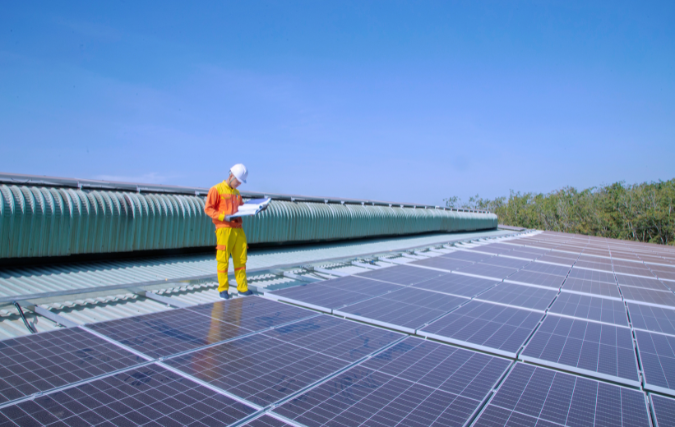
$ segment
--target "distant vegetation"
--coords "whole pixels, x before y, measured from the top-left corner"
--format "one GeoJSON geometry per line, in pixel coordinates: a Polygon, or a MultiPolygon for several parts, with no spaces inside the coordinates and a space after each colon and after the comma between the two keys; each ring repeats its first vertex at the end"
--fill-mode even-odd
{"type": "Polygon", "coordinates": [[[444,200],[447,207],[490,210],[498,215],[500,224],[637,241],[671,245],[675,245],[675,179],[630,185],[620,182],[602,187],[593,187],[580,191],[572,187],[568,187],[546,194],[511,192],[508,198],[502,197],[491,200],[481,198],[477,195],[464,202],[455,196],[444,200]]]}

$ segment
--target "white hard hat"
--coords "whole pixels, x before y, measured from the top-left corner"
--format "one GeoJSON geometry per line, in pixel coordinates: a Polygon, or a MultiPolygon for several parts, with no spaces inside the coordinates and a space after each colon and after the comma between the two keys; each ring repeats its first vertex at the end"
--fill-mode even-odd
{"type": "Polygon", "coordinates": [[[230,170],[230,172],[234,175],[236,179],[242,183],[246,183],[246,181],[248,174],[247,168],[242,164],[235,164],[230,170]]]}

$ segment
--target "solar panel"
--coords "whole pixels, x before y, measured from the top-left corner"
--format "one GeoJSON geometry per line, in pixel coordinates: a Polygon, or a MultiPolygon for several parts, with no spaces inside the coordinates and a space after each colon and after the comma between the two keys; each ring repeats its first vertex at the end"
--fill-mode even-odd
{"type": "Polygon", "coordinates": [[[492,257],[492,255],[482,254],[478,252],[468,251],[456,251],[445,255],[441,255],[442,258],[467,261],[476,262],[492,257]]]}
{"type": "Polygon", "coordinates": [[[520,269],[532,262],[528,260],[520,260],[512,258],[509,258],[501,256],[497,256],[483,261],[480,263],[484,264],[493,265],[511,268],[520,269]]]}
{"type": "Polygon", "coordinates": [[[629,261],[620,259],[612,258],[612,263],[615,267],[618,266],[636,268],[647,268],[642,261],[629,261]]]}
{"type": "Polygon", "coordinates": [[[70,328],[36,334],[0,341],[0,404],[39,392],[43,392],[55,388],[117,370],[133,366],[145,360],[116,346],[112,346],[106,341],[80,328],[70,328]]]}
{"type": "Polygon", "coordinates": [[[581,261],[577,261],[574,265],[575,268],[582,268],[602,271],[610,273],[613,272],[613,267],[611,263],[604,264],[604,263],[589,262],[581,261]]]}
{"type": "Polygon", "coordinates": [[[473,262],[469,261],[454,259],[450,259],[442,257],[436,257],[423,260],[413,261],[410,265],[416,265],[437,268],[450,271],[473,264],[473,262]]]}
{"type": "Polygon", "coordinates": [[[292,321],[316,315],[316,313],[296,307],[271,301],[258,297],[246,297],[202,306],[197,309],[177,309],[145,315],[125,318],[88,325],[91,329],[115,340],[151,357],[161,357],[211,344],[252,332],[255,325],[270,324],[267,320],[259,322],[254,319],[260,316],[278,321],[292,321]],[[210,308],[215,317],[213,318],[198,314],[210,308]],[[216,320],[218,316],[230,322],[216,320]],[[246,327],[240,325],[245,322],[246,327]],[[262,314],[260,308],[264,309],[262,314]]]}
{"type": "Polygon", "coordinates": [[[634,328],[657,332],[675,336],[675,310],[661,308],[638,304],[628,303],[628,309],[630,314],[631,322],[634,328]]]}
{"type": "Polygon", "coordinates": [[[601,271],[589,270],[575,267],[570,270],[568,277],[586,280],[596,281],[610,283],[616,283],[616,279],[612,273],[600,272],[601,271]]]}
{"type": "Polygon", "coordinates": [[[630,328],[623,328],[615,326],[556,316],[547,316],[521,354],[521,360],[532,361],[545,365],[581,373],[599,378],[611,380],[630,385],[639,386],[639,380],[631,332],[630,328]]]}
{"type": "Polygon", "coordinates": [[[542,257],[542,255],[529,252],[527,252],[516,249],[516,250],[509,252],[505,253],[505,255],[507,255],[511,257],[515,257],[532,260],[542,257]]]}
{"type": "Polygon", "coordinates": [[[498,282],[492,280],[475,277],[456,274],[451,275],[426,281],[413,286],[413,288],[423,289],[466,297],[472,297],[486,290],[495,286],[498,282]]]}
{"type": "Polygon", "coordinates": [[[533,285],[557,289],[561,286],[564,280],[564,277],[531,271],[521,270],[507,278],[506,281],[514,283],[519,283],[529,285],[533,285]]]}
{"type": "Polygon", "coordinates": [[[562,258],[568,260],[576,261],[579,257],[579,254],[575,253],[564,252],[555,250],[548,253],[548,255],[552,257],[562,258]]]}
{"type": "Polygon", "coordinates": [[[479,276],[487,278],[492,278],[497,280],[501,280],[511,275],[517,271],[516,269],[496,266],[485,264],[479,263],[469,266],[460,268],[456,271],[463,274],[470,274],[479,276]]]}
{"type": "Polygon", "coordinates": [[[0,420],[7,419],[21,426],[46,425],[54,426],[61,425],[73,426],[96,425],[126,426],[143,425],[160,425],[167,426],[190,425],[227,425],[240,420],[253,413],[254,409],[209,389],[159,366],[151,365],[117,374],[20,403],[1,410],[0,420]]]}
{"type": "Polygon", "coordinates": [[[654,415],[656,422],[656,427],[666,427],[675,425],[675,399],[671,399],[661,396],[651,394],[650,397],[654,411],[654,415]]]}
{"type": "Polygon", "coordinates": [[[167,360],[165,363],[180,370],[256,404],[266,406],[290,395],[308,385],[401,338],[400,334],[374,327],[329,316],[321,316],[277,329],[193,352],[167,360]]]}
{"type": "Polygon", "coordinates": [[[640,330],[635,330],[640,358],[644,375],[645,385],[645,389],[675,395],[675,337],[671,336],[648,332],[640,330]]]}
{"type": "Polygon", "coordinates": [[[627,316],[626,309],[622,301],[570,293],[561,293],[551,307],[548,313],[555,313],[572,317],[619,325],[629,327],[627,316]]]}
{"type": "Polygon", "coordinates": [[[648,289],[666,291],[670,290],[661,282],[655,279],[640,277],[631,276],[620,274],[616,274],[617,281],[620,285],[624,285],[648,289]]]}
{"type": "Polygon", "coordinates": [[[493,244],[488,244],[490,245],[481,245],[473,250],[492,254],[503,254],[508,253],[512,251],[512,248],[506,247],[498,247],[493,244]]]}
{"type": "Polygon", "coordinates": [[[616,273],[627,274],[646,277],[652,278],[656,276],[648,269],[646,268],[629,267],[623,266],[619,266],[615,265],[613,269],[616,273]]]}
{"type": "Polygon", "coordinates": [[[672,289],[675,284],[672,284],[673,281],[675,281],[675,272],[668,272],[660,270],[653,270],[653,272],[659,279],[669,281],[672,283],[668,286],[672,289]]]}
{"type": "Polygon", "coordinates": [[[654,305],[667,308],[671,307],[675,307],[675,295],[669,291],[658,291],[626,286],[620,286],[621,291],[625,300],[636,302],[642,304],[654,305]]]}
{"type": "Polygon", "coordinates": [[[622,299],[618,289],[618,287],[614,284],[580,279],[570,278],[568,277],[563,284],[561,291],[564,292],[571,292],[595,295],[607,298],[611,298],[622,299]]]}
{"type": "Polygon", "coordinates": [[[539,258],[537,258],[537,261],[542,262],[551,263],[563,266],[570,267],[574,264],[575,260],[573,259],[565,258],[550,256],[543,256],[539,258]]]}
{"type": "Polygon", "coordinates": [[[414,338],[409,338],[358,366],[354,367],[323,384],[284,404],[273,411],[307,426],[325,425],[368,426],[419,425],[462,425],[468,422],[507,368],[510,362],[499,358],[414,338]]]}
{"type": "Polygon", "coordinates": [[[551,303],[557,294],[556,290],[551,290],[508,283],[505,282],[500,284],[496,287],[478,296],[477,299],[490,302],[494,302],[512,306],[534,309],[544,311],[551,303]]]}
{"type": "Polygon", "coordinates": [[[643,393],[639,391],[526,364],[517,363],[473,426],[479,427],[512,426],[528,426],[551,427],[555,425],[574,426],[622,426],[626,427],[641,426],[650,427],[650,421],[643,393]]]}
{"type": "MultiPolygon", "coordinates": [[[[406,286],[412,285],[423,281],[442,276],[448,273],[402,265],[389,267],[357,274],[353,277],[365,277],[375,279],[406,286]]],[[[435,257],[424,260],[416,261],[411,264],[438,259],[440,257],[435,257]]]]}
{"type": "Polygon", "coordinates": [[[266,414],[249,422],[243,425],[251,427],[282,427],[291,426],[291,425],[277,419],[272,416],[266,414]]]}
{"type": "Polygon", "coordinates": [[[524,266],[523,269],[527,271],[533,271],[537,272],[542,273],[566,277],[570,269],[569,267],[565,267],[557,265],[549,264],[541,262],[534,262],[524,266]]]}
{"type": "Polygon", "coordinates": [[[366,299],[402,288],[402,286],[359,277],[346,277],[341,279],[337,279],[273,291],[269,297],[287,301],[308,307],[330,312],[334,309],[358,302],[366,299]]]}
{"type": "Polygon", "coordinates": [[[411,333],[433,320],[469,301],[469,299],[415,288],[406,288],[404,289],[335,310],[334,314],[368,322],[411,333]]]}
{"type": "Polygon", "coordinates": [[[419,335],[461,345],[511,357],[515,357],[516,353],[529,336],[543,316],[542,313],[476,301],[471,302],[448,314],[417,332],[419,335]]]}

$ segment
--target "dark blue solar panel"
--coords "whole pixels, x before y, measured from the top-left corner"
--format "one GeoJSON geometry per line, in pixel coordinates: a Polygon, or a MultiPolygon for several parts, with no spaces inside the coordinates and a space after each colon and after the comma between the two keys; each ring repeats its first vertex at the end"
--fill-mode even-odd
{"type": "Polygon", "coordinates": [[[484,291],[493,287],[499,282],[492,280],[469,276],[456,274],[451,275],[429,280],[413,286],[413,288],[419,288],[461,296],[472,297],[484,291]]]}
{"type": "Polygon", "coordinates": [[[492,257],[492,255],[477,252],[460,250],[446,255],[441,255],[442,258],[457,260],[461,260],[474,262],[478,262],[482,260],[487,259],[492,257]]]}
{"type": "Polygon", "coordinates": [[[329,312],[333,309],[338,308],[361,301],[375,296],[380,295],[396,290],[402,289],[402,286],[384,282],[364,278],[354,277],[344,277],[346,278],[337,279],[300,286],[283,289],[272,292],[271,297],[292,302],[314,308],[319,308],[329,312]]]}
{"type": "Polygon", "coordinates": [[[498,286],[478,296],[477,299],[486,301],[493,302],[519,307],[541,310],[545,310],[557,295],[557,291],[534,287],[501,282],[498,286]]]}
{"type": "Polygon", "coordinates": [[[509,276],[514,274],[517,270],[513,268],[509,268],[503,267],[480,263],[479,263],[464,267],[458,269],[457,272],[461,274],[470,274],[483,277],[497,280],[501,280],[509,276]]]}
{"type": "Polygon", "coordinates": [[[556,289],[559,289],[565,279],[561,276],[554,275],[532,271],[521,270],[513,274],[505,279],[511,282],[540,286],[556,289]]]}
{"type": "Polygon", "coordinates": [[[552,306],[549,312],[556,313],[576,318],[592,320],[629,327],[626,309],[624,303],[620,301],[609,299],[569,293],[561,293],[552,306]]]}
{"type": "Polygon", "coordinates": [[[645,379],[645,388],[670,394],[675,396],[675,337],[638,330],[636,330],[637,343],[645,379]]]}
{"type": "Polygon", "coordinates": [[[598,271],[579,268],[575,268],[573,267],[570,271],[568,277],[573,278],[596,281],[610,283],[616,283],[615,279],[614,274],[606,272],[602,272],[598,271]]]}
{"type": "Polygon", "coordinates": [[[494,265],[503,267],[519,269],[531,263],[531,261],[504,257],[502,256],[497,256],[481,261],[482,264],[494,265]]]}
{"type": "Polygon", "coordinates": [[[533,331],[543,315],[542,313],[476,301],[473,301],[450,313],[418,332],[420,335],[432,337],[444,341],[463,344],[473,348],[484,349],[495,353],[513,357],[533,331]]]}
{"type": "Polygon", "coordinates": [[[630,329],[580,320],[549,315],[537,330],[520,357],[524,360],[531,360],[536,359],[539,363],[555,367],[566,367],[571,371],[584,373],[600,378],[607,378],[626,384],[639,385],[636,357],[630,329]]]}
{"type": "Polygon", "coordinates": [[[510,373],[493,398],[473,425],[479,427],[516,426],[589,426],[593,425],[630,427],[635,426],[651,426],[643,394],[639,391],[534,366],[518,363],[510,373]]]}
{"type": "Polygon", "coordinates": [[[509,364],[506,360],[415,338],[409,338],[359,366],[354,367],[332,379],[275,409],[276,413],[308,426],[332,425],[336,426],[451,425],[463,425],[468,421],[506,370],[509,364]]]}
{"type": "Polygon", "coordinates": [[[70,328],[20,337],[0,341],[0,404],[39,392],[43,392],[58,387],[135,365],[146,360],[138,357],[80,328],[70,328]]]}
{"type": "Polygon", "coordinates": [[[455,259],[451,259],[440,256],[438,257],[430,258],[425,260],[421,260],[410,263],[412,265],[417,265],[436,268],[452,271],[457,269],[463,267],[473,264],[473,262],[469,261],[455,259]]]}
{"type": "Polygon", "coordinates": [[[675,426],[675,399],[672,399],[652,394],[650,397],[654,411],[654,415],[656,422],[656,427],[662,427],[675,426]]]}
{"type": "Polygon", "coordinates": [[[277,419],[272,416],[268,415],[263,415],[263,416],[255,419],[243,425],[253,427],[282,427],[291,426],[291,425],[277,419]]]}
{"type": "Polygon", "coordinates": [[[573,278],[568,277],[562,285],[561,291],[565,292],[567,291],[600,296],[605,297],[621,299],[618,287],[614,284],[573,278]]]}
{"type": "Polygon", "coordinates": [[[0,424],[5,425],[10,420],[20,426],[86,426],[90,425],[111,426],[181,426],[190,425],[213,426],[228,425],[240,420],[256,411],[232,399],[211,390],[159,366],[152,365],[124,372],[75,387],[35,398],[0,410],[0,424]]]}
{"type": "Polygon", "coordinates": [[[386,330],[327,316],[319,317],[270,331],[193,352],[167,360],[165,363],[250,401],[263,406],[271,404],[332,373],[398,339],[402,336],[386,330]]]}
{"type": "Polygon", "coordinates": [[[628,307],[632,324],[634,328],[657,332],[675,336],[675,310],[631,303],[628,303],[628,307]]]}
{"type": "Polygon", "coordinates": [[[669,291],[669,288],[660,281],[656,279],[641,277],[629,276],[621,274],[616,274],[617,282],[618,280],[619,285],[624,285],[641,288],[654,290],[669,291]]]}
{"type": "Polygon", "coordinates": [[[335,314],[347,317],[358,318],[388,327],[413,333],[417,329],[448,312],[469,301],[467,298],[453,296],[425,290],[412,288],[406,288],[401,290],[377,297],[336,310],[335,314]]]}
{"type": "MultiPolygon", "coordinates": [[[[357,274],[353,277],[365,277],[389,282],[401,285],[408,286],[441,276],[449,274],[434,270],[426,269],[403,265],[399,265],[366,272],[357,274]]],[[[412,262],[412,264],[438,259],[438,257],[412,262]]]]}
{"type": "Polygon", "coordinates": [[[197,308],[171,310],[146,315],[131,317],[88,325],[93,330],[109,337],[151,357],[161,357],[189,350],[235,337],[268,327],[272,325],[317,315],[314,312],[289,305],[267,300],[259,297],[247,297],[211,304],[206,304],[197,308]]]}
{"type": "Polygon", "coordinates": [[[542,262],[533,262],[524,266],[523,269],[529,271],[533,271],[541,273],[549,274],[566,277],[570,270],[570,268],[557,265],[550,264],[542,262]]]}
{"type": "Polygon", "coordinates": [[[675,307],[675,294],[669,291],[657,291],[633,287],[627,286],[620,286],[621,292],[625,300],[639,303],[652,304],[665,307],[675,307]]]}

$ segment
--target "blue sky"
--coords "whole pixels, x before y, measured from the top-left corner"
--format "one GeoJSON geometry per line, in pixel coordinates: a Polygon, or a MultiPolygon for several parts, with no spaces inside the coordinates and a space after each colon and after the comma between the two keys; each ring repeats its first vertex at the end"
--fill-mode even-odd
{"type": "Polygon", "coordinates": [[[584,188],[622,180],[631,183],[675,177],[675,2],[572,1],[276,2],[8,2],[0,7],[0,172],[124,180],[208,187],[223,179],[232,163],[244,162],[250,170],[248,190],[438,204],[452,195],[493,197],[507,195],[509,190],[547,192],[569,185],[584,188]]]}

